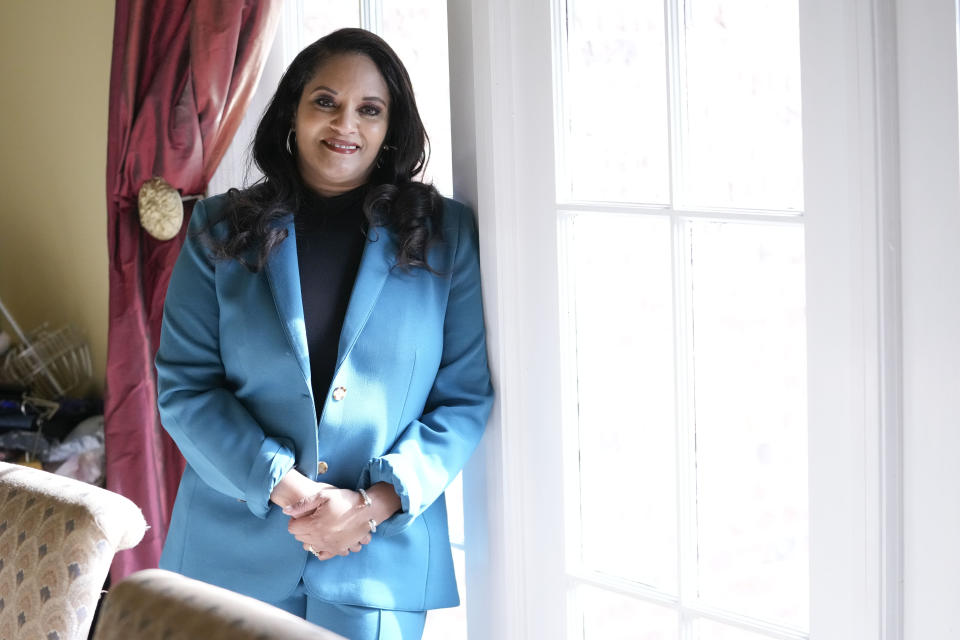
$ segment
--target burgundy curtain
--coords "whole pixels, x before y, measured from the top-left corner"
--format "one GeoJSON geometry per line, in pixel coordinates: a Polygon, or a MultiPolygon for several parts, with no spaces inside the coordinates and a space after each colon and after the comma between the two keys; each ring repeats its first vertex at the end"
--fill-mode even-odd
{"type": "Polygon", "coordinates": [[[110,84],[107,173],[109,279],[109,325],[105,409],[108,488],[128,497],[140,506],[151,528],[137,548],[118,554],[111,573],[115,581],[139,569],[157,566],[183,464],[180,454],[161,426],[156,408],[156,385],[153,361],[159,336],[162,306],[172,267],[181,247],[192,203],[185,203],[186,219],[178,237],[161,243],[140,229],[136,206],[138,190],[145,180],[159,175],[185,195],[203,193],[238,126],[254,90],[279,22],[281,0],[117,0],[110,84]]]}

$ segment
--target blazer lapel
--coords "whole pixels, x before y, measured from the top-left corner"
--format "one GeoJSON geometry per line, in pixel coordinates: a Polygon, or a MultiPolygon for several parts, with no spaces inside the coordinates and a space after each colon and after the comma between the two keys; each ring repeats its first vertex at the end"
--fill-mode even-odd
{"type": "Polygon", "coordinates": [[[267,261],[266,270],[269,284],[275,303],[279,318],[285,329],[289,342],[309,388],[311,379],[308,348],[302,302],[298,260],[293,215],[285,225],[289,236],[276,247],[267,261]]]}
{"type": "Polygon", "coordinates": [[[397,246],[392,234],[384,228],[378,227],[369,230],[345,317],[338,345],[338,356],[335,371],[338,371],[342,363],[356,342],[381,292],[395,262],[397,246]]]}
{"type": "MultiPolygon", "coordinates": [[[[395,260],[397,245],[391,233],[382,227],[369,230],[338,343],[338,356],[335,371],[339,368],[358,338],[384,286],[395,260]]],[[[276,247],[267,262],[266,269],[269,284],[280,320],[284,326],[290,344],[309,387],[311,378],[302,299],[293,216],[285,225],[289,236],[276,247]]]]}

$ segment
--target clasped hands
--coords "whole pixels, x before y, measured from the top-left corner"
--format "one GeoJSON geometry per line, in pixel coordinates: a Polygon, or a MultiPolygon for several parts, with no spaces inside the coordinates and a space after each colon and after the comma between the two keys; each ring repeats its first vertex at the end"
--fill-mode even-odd
{"type": "Polygon", "coordinates": [[[379,524],[399,509],[400,501],[392,487],[385,483],[378,483],[367,490],[374,504],[367,506],[358,492],[311,480],[295,470],[291,470],[284,477],[271,494],[271,500],[283,508],[283,512],[291,518],[288,524],[289,532],[320,560],[326,560],[334,556],[344,556],[361,551],[363,546],[371,542],[370,519],[379,524]]]}
{"type": "Polygon", "coordinates": [[[358,552],[371,541],[368,512],[370,507],[365,507],[359,493],[346,489],[341,489],[328,484],[318,483],[319,487],[317,492],[285,507],[282,512],[291,517],[288,527],[289,532],[320,560],[325,560],[336,555],[345,556],[352,552],[358,552]]]}

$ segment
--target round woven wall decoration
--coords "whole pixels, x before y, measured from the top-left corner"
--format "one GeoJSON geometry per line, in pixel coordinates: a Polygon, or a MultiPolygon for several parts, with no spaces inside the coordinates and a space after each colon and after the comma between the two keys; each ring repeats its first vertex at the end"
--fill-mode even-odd
{"type": "Polygon", "coordinates": [[[183,218],[183,206],[181,196],[178,191],[174,188],[161,177],[154,177],[143,183],[139,191],[138,202],[140,225],[153,237],[162,241],[169,240],[176,236],[182,226],[183,218]]]}

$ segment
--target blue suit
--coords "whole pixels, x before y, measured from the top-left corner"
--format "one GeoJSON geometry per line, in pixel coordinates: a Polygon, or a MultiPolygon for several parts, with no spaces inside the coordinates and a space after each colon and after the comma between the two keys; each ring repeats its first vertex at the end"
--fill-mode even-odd
{"type": "MultiPolygon", "coordinates": [[[[420,610],[457,605],[458,599],[449,545],[443,490],[463,466],[480,439],[492,402],[483,324],[476,228],[471,212],[461,204],[445,198],[442,241],[429,248],[429,264],[441,274],[393,268],[397,247],[393,233],[380,227],[369,232],[339,340],[336,370],[319,418],[313,400],[292,214],[285,222],[288,234],[259,273],[252,273],[235,261],[212,261],[196,233],[218,215],[226,200],[221,195],[199,203],[194,210],[190,230],[172,276],[165,305],[157,363],[161,420],[187,460],[161,561],[159,566],[268,601],[280,601],[296,589],[301,579],[312,596],[332,602],[385,609],[420,610]],[[319,562],[287,530],[288,517],[268,500],[273,487],[292,466],[310,478],[348,488],[366,487],[382,481],[391,483],[402,500],[402,510],[378,526],[371,543],[358,553],[319,562]],[[318,461],[326,462],[326,472],[318,476],[318,461]]],[[[323,273],[316,273],[311,284],[323,287],[323,273]]]]}

